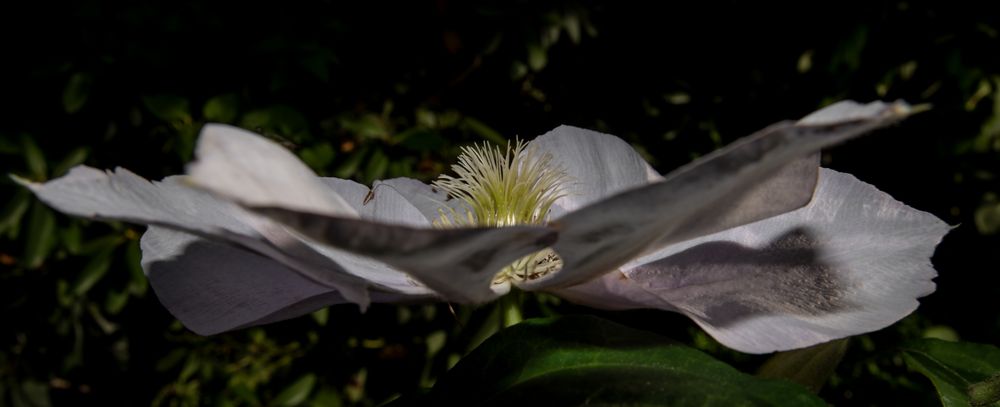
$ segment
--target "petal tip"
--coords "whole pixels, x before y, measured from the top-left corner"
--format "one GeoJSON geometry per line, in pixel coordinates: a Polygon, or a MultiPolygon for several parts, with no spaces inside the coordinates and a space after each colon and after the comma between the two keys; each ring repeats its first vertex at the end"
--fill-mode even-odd
{"type": "Polygon", "coordinates": [[[901,119],[928,109],[926,105],[911,106],[907,102],[900,100],[889,103],[881,101],[875,101],[867,103],[861,103],[851,100],[842,100],[822,108],[804,117],[797,122],[798,125],[828,125],[859,120],[870,120],[889,121],[901,119]]]}
{"type": "Polygon", "coordinates": [[[33,191],[37,189],[41,184],[20,176],[16,174],[12,173],[8,173],[9,178],[16,183],[33,191]]]}

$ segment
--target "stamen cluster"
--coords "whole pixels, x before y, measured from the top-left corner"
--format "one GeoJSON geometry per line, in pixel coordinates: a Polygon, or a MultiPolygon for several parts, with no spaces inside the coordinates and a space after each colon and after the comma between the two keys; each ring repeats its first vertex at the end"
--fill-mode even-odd
{"type": "Polygon", "coordinates": [[[468,206],[471,212],[465,216],[455,216],[450,219],[461,226],[501,227],[522,224],[541,224],[547,221],[547,215],[553,203],[564,195],[560,185],[567,179],[564,169],[553,167],[551,154],[539,155],[518,139],[512,147],[509,142],[504,152],[498,147],[491,147],[486,143],[463,148],[457,164],[451,166],[456,176],[442,175],[433,184],[455,198],[462,199],[468,206]]]}
{"type": "MultiPolygon", "coordinates": [[[[554,202],[566,194],[562,188],[568,178],[564,169],[553,164],[551,154],[539,154],[520,140],[516,140],[513,145],[509,143],[504,151],[499,147],[492,147],[485,143],[462,148],[457,164],[451,167],[456,176],[442,175],[432,184],[467,204],[468,209],[464,214],[454,209],[441,210],[441,216],[434,224],[440,227],[464,226],[501,227],[523,224],[543,224],[548,221],[548,214],[554,202]]],[[[510,280],[525,280],[537,278],[560,269],[563,262],[552,249],[546,249],[519,259],[501,271],[494,282],[501,283],[510,280]]]]}

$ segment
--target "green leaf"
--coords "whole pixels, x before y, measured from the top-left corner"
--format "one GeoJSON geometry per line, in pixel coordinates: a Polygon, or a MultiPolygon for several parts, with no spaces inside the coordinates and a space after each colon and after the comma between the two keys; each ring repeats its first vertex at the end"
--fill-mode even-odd
{"type": "Polygon", "coordinates": [[[113,248],[108,248],[90,259],[90,260],[81,271],[76,280],[73,286],[73,291],[76,296],[83,296],[106,274],[110,267],[112,259],[113,248]]]}
{"type": "Polygon", "coordinates": [[[325,170],[332,162],[335,156],[335,151],[333,145],[327,142],[323,142],[313,146],[302,149],[299,153],[300,159],[317,172],[325,170]]]}
{"type": "Polygon", "coordinates": [[[16,238],[17,227],[26,212],[32,201],[29,193],[27,189],[21,187],[13,196],[0,213],[0,234],[4,233],[9,230],[11,231],[10,239],[16,238]]]}
{"type": "Polygon", "coordinates": [[[477,119],[469,117],[466,117],[463,121],[463,126],[482,137],[498,145],[505,146],[508,141],[503,135],[498,132],[477,119]]]}
{"type": "Polygon", "coordinates": [[[388,140],[391,133],[389,126],[383,117],[372,113],[368,113],[357,117],[352,115],[344,116],[339,119],[339,125],[344,129],[362,139],[388,140]]]}
{"type": "Polygon", "coordinates": [[[240,120],[240,126],[256,132],[270,132],[281,136],[295,143],[300,143],[309,137],[309,128],[307,119],[298,111],[291,107],[284,105],[276,105],[263,109],[257,109],[246,113],[240,120]]]}
{"type": "Polygon", "coordinates": [[[343,405],[343,401],[336,390],[328,388],[323,388],[318,391],[309,405],[313,407],[339,407],[343,405]]]}
{"type": "Polygon", "coordinates": [[[21,386],[27,405],[35,407],[47,407],[52,405],[49,395],[49,387],[46,383],[28,379],[24,381],[21,386]]]}
{"type": "Polygon", "coordinates": [[[54,167],[51,174],[53,178],[61,176],[68,172],[73,167],[83,163],[87,157],[89,153],[88,149],[83,147],[79,147],[70,152],[67,156],[54,167]]]}
{"type": "Polygon", "coordinates": [[[178,376],[178,380],[182,382],[186,381],[198,371],[202,363],[198,357],[194,354],[189,354],[178,376]]]}
{"type": "Polygon", "coordinates": [[[230,93],[216,96],[208,100],[203,107],[202,112],[205,119],[209,121],[225,123],[231,123],[236,119],[238,112],[237,108],[239,99],[236,94],[230,93]]]}
{"type": "MultiPolygon", "coordinates": [[[[70,308],[75,301],[75,298],[71,295],[68,282],[64,279],[59,279],[56,283],[56,296],[58,304],[63,308],[70,308]]],[[[60,332],[60,336],[64,334],[64,329],[57,329],[57,332],[60,332]]],[[[62,324],[68,324],[70,321],[64,320],[59,322],[62,324]]]]}
{"type": "Polygon", "coordinates": [[[389,160],[388,158],[381,149],[376,147],[369,160],[364,171],[364,184],[371,184],[374,180],[383,179],[389,165],[389,160]]]}
{"type": "Polygon", "coordinates": [[[534,43],[528,45],[528,66],[534,71],[540,71],[547,65],[547,50],[539,44],[534,43]]]}
{"type": "Polygon", "coordinates": [[[340,164],[334,172],[334,176],[338,178],[348,179],[353,177],[358,172],[358,168],[363,161],[368,149],[366,145],[351,154],[340,164]]]}
{"type": "Polygon", "coordinates": [[[179,96],[169,95],[155,95],[153,96],[144,96],[142,99],[144,105],[153,115],[162,120],[174,124],[188,124],[192,123],[192,119],[188,100],[179,96]]]}
{"type": "Polygon", "coordinates": [[[424,108],[418,108],[415,112],[415,117],[417,125],[422,127],[433,128],[437,127],[437,117],[436,113],[428,109],[424,108]]]}
{"type": "Polygon", "coordinates": [[[70,78],[63,92],[62,98],[65,111],[71,114],[76,112],[84,106],[90,94],[93,78],[89,75],[85,73],[75,73],[70,78]]]}
{"type": "Polygon", "coordinates": [[[413,168],[416,166],[414,157],[405,157],[401,159],[392,160],[389,165],[387,176],[389,178],[404,177],[413,178],[413,168]]]}
{"type": "Polygon", "coordinates": [[[130,278],[126,291],[139,298],[144,296],[148,289],[149,285],[144,272],[141,266],[141,250],[139,240],[130,240],[126,246],[125,257],[126,265],[129,272],[130,278]]]}
{"type": "Polygon", "coordinates": [[[744,405],[771,406],[826,406],[824,402],[800,386],[786,381],[756,378],[745,374],[694,349],[674,343],[663,337],[593,317],[580,316],[527,320],[496,334],[459,362],[426,394],[400,400],[396,404],[431,405],[481,405],[504,406],[532,405],[623,405],[666,406],[721,406],[744,405]]]}
{"type": "Polygon", "coordinates": [[[229,387],[229,391],[233,392],[236,397],[236,401],[241,401],[244,402],[237,405],[242,405],[257,406],[261,405],[259,400],[253,390],[252,390],[245,384],[241,384],[235,385],[229,387]]]}
{"type": "Polygon", "coordinates": [[[400,142],[400,146],[417,151],[441,151],[448,144],[447,140],[436,132],[418,127],[414,127],[396,135],[400,142]]]}
{"type": "Polygon", "coordinates": [[[579,17],[575,14],[571,14],[564,15],[562,22],[563,28],[566,32],[573,44],[579,44],[581,40],[581,33],[580,22],[579,17]]]}
{"type": "Polygon", "coordinates": [[[118,315],[128,302],[129,294],[127,291],[115,291],[113,290],[108,292],[105,298],[104,307],[105,312],[111,315],[118,315]]]}
{"type": "Polygon", "coordinates": [[[949,342],[936,339],[922,339],[907,343],[902,348],[904,359],[909,367],[929,378],[936,388],[942,403],[946,407],[1000,405],[1000,385],[995,378],[1000,370],[1000,348],[989,345],[964,342],[949,342]]]}
{"type": "Polygon", "coordinates": [[[848,339],[840,339],[806,348],[777,353],[765,362],[758,371],[758,376],[765,378],[783,378],[802,385],[817,394],[825,382],[834,372],[846,352],[848,343],[848,339]]]}
{"type": "Polygon", "coordinates": [[[82,243],[79,248],[79,254],[84,255],[90,255],[108,250],[120,244],[124,243],[125,240],[123,236],[118,234],[110,234],[97,238],[92,238],[87,241],[82,243]]]}
{"type": "Polygon", "coordinates": [[[82,249],[82,243],[83,237],[81,228],[77,222],[72,222],[71,224],[60,231],[62,238],[63,247],[64,247],[70,255],[79,255],[82,249]]]}
{"type": "Polygon", "coordinates": [[[22,260],[24,265],[29,268],[37,268],[43,264],[48,254],[53,247],[57,239],[55,216],[52,211],[39,201],[35,201],[32,205],[29,215],[28,228],[26,239],[24,257],[22,260]]]}
{"type": "Polygon", "coordinates": [[[155,364],[155,370],[159,372],[164,372],[173,369],[181,363],[187,356],[190,351],[186,348],[176,348],[172,350],[155,364]]]}
{"type": "Polygon", "coordinates": [[[518,61],[511,62],[510,73],[511,80],[515,81],[519,80],[523,78],[527,75],[529,71],[528,67],[525,63],[518,61]]]}
{"type": "Polygon", "coordinates": [[[316,383],[316,376],[310,373],[302,376],[297,380],[279,393],[272,402],[273,405],[290,407],[299,405],[306,401],[316,383]]]}
{"type": "Polygon", "coordinates": [[[310,314],[315,322],[320,326],[326,326],[329,318],[329,308],[322,308],[310,314]]]}
{"type": "Polygon", "coordinates": [[[47,165],[45,157],[41,150],[33,140],[28,136],[22,136],[22,150],[29,170],[33,180],[38,181],[45,180],[47,175],[47,165]]]}
{"type": "Polygon", "coordinates": [[[975,211],[974,216],[975,224],[980,233],[986,235],[991,235],[1000,232],[1000,202],[987,202],[980,205],[975,211]]]}

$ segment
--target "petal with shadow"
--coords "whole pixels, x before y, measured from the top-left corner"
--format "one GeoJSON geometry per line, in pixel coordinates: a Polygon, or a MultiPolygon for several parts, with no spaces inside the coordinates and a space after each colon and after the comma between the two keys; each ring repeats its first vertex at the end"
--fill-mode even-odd
{"type": "Polygon", "coordinates": [[[263,207],[249,209],[290,227],[311,242],[373,259],[405,272],[442,296],[445,300],[464,303],[484,303],[501,295],[510,287],[492,286],[495,275],[503,268],[519,258],[551,245],[557,235],[550,228],[535,226],[516,226],[500,228],[449,228],[443,229],[417,228],[289,210],[284,208],[263,207]]]}
{"type": "Polygon", "coordinates": [[[447,193],[417,180],[408,178],[395,178],[386,180],[376,181],[373,187],[376,191],[386,188],[393,190],[403,197],[412,205],[420,211],[429,222],[433,222],[439,219],[442,214],[449,216],[455,213],[464,214],[469,210],[468,205],[461,200],[448,197],[447,193]]]}
{"type": "Polygon", "coordinates": [[[211,239],[233,243],[278,261],[295,270],[305,277],[336,290],[352,301],[366,307],[369,301],[365,281],[344,272],[340,266],[310,248],[279,226],[236,205],[218,198],[204,191],[188,187],[184,177],[169,177],[160,182],[151,182],[122,168],[109,172],[78,165],[65,176],[42,184],[22,182],[43,201],[61,212],[90,219],[107,220],[119,220],[134,223],[166,227],[211,239]]]}
{"type": "Polygon", "coordinates": [[[830,340],[881,329],[909,314],[918,306],[917,299],[934,291],[932,279],[936,274],[930,262],[935,246],[951,228],[933,215],[909,207],[850,175],[823,169],[814,200],[806,207],[786,214],[674,245],[635,261],[623,270],[629,285],[617,290],[639,287],[658,298],[647,306],[679,311],[692,318],[717,340],[734,349],[752,353],[762,353],[803,347],[830,340]]]}
{"type": "MultiPolygon", "coordinates": [[[[428,228],[432,225],[409,200],[392,188],[380,188],[382,181],[376,181],[376,188],[372,189],[354,181],[335,178],[322,178],[323,182],[338,193],[359,215],[361,219],[391,225],[407,226],[417,228],[428,228]]],[[[317,243],[308,239],[302,239],[304,243],[340,264],[347,272],[363,278],[386,290],[413,295],[434,295],[433,291],[398,269],[379,261],[331,246],[317,243]]]]}
{"type": "Polygon", "coordinates": [[[848,119],[837,121],[828,118],[819,124],[785,122],[773,125],[668,174],[662,181],[627,190],[569,213],[551,223],[559,232],[559,238],[553,248],[565,262],[562,271],[520,285],[525,289],[551,289],[579,284],[616,269],[636,257],[661,247],[769,217],[800,207],[808,202],[813,190],[815,158],[810,158],[817,150],[899,120],[910,112],[903,102],[889,105],[877,102],[863,109],[864,117],[854,114],[858,109],[838,108],[848,119]],[[802,176],[794,176],[797,167],[805,169],[802,176]],[[786,182],[794,188],[784,191],[786,182]]]}
{"type": "Polygon", "coordinates": [[[619,192],[658,180],[661,176],[627,143],[618,137],[572,126],[562,125],[531,141],[527,148],[535,149],[540,154],[551,154],[554,165],[561,167],[568,177],[568,182],[563,186],[565,195],[555,202],[552,217],[557,218],[568,212],[619,192]]]}
{"type": "Polygon", "coordinates": [[[193,184],[245,205],[268,206],[277,206],[332,215],[351,217],[356,215],[347,203],[332,189],[326,187],[318,176],[293,154],[279,144],[261,136],[234,126],[208,123],[201,129],[196,149],[196,161],[189,164],[187,170],[193,184]]]}
{"type": "MultiPolygon", "coordinates": [[[[150,227],[141,240],[142,266],[161,303],[188,328],[201,335],[210,335],[245,327],[275,322],[300,316],[327,306],[350,302],[334,289],[304,277],[299,273],[273,260],[235,246],[201,238],[190,234],[160,227],[150,227]]],[[[372,300],[380,302],[405,302],[425,300],[427,296],[373,291],[372,300]]]]}
{"type": "Polygon", "coordinates": [[[233,246],[208,240],[187,233],[151,226],[141,239],[142,265],[156,294],[165,307],[188,328],[201,335],[210,335],[246,326],[277,320],[268,316],[279,314],[284,319],[304,314],[325,306],[347,302],[344,298],[332,288],[317,283],[304,277],[273,260],[233,246]],[[296,304],[320,298],[319,302],[295,309],[296,304]]]}

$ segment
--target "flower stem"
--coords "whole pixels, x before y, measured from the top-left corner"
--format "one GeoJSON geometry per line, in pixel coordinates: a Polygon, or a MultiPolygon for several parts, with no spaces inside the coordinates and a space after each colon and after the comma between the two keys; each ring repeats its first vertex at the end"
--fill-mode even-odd
{"type": "Polygon", "coordinates": [[[523,320],[523,315],[521,309],[521,305],[523,298],[523,293],[518,290],[512,290],[509,294],[500,298],[501,318],[502,328],[506,328],[516,324],[523,320]]]}

